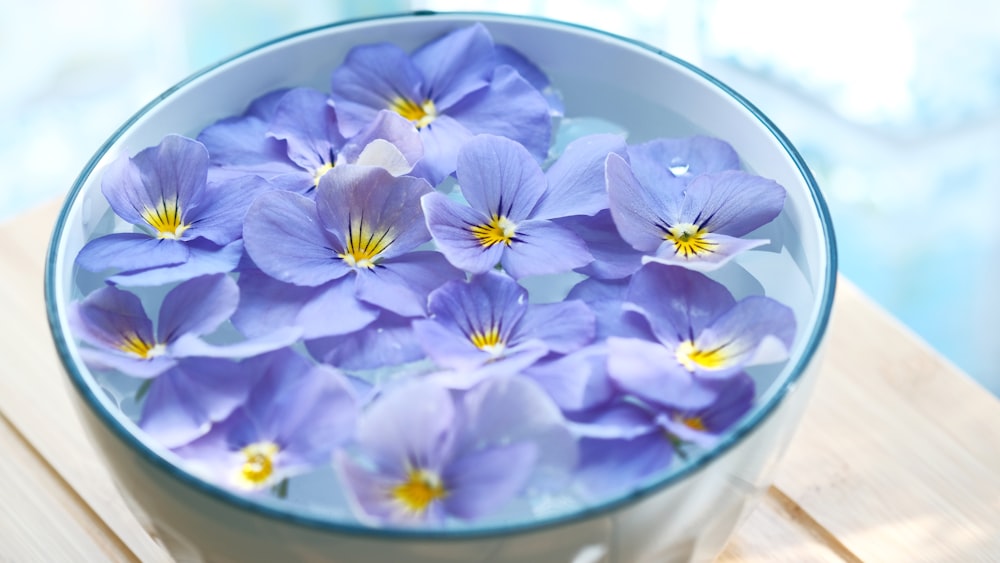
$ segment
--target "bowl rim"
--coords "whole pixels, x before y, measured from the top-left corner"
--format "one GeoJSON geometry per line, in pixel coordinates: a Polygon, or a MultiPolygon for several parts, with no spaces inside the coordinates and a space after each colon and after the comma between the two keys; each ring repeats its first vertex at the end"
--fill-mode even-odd
{"type": "Polygon", "coordinates": [[[49,245],[45,264],[44,293],[48,323],[61,363],[73,385],[86,404],[112,433],[145,461],[212,500],[280,522],[341,534],[403,540],[465,540],[509,536],[575,524],[616,511],[693,476],[740,443],[766,420],[795,388],[818,351],[829,323],[837,279],[836,241],[830,212],[816,181],[803,158],[783,133],[765,115],[743,96],[702,69],[645,42],[587,26],[545,17],[480,11],[443,11],[417,10],[342,20],[304,29],[277,37],[238,52],[191,74],[164,91],[125,121],[98,149],[75,180],[60,210],[49,245]],[[356,24],[410,18],[463,18],[471,23],[482,20],[503,20],[528,26],[538,23],[579,31],[607,40],[626,43],[638,47],[691,71],[734,100],[763,125],[792,160],[807,187],[820,223],[827,258],[821,281],[819,310],[802,352],[791,367],[787,378],[779,388],[715,446],[691,463],[657,480],[648,482],[636,489],[564,514],[508,524],[470,528],[416,528],[376,527],[298,512],[295,508],[283,508],[257,501],[197,477],[163,457],[126,427],[103,404],[72,360],[68,347],[68,337],[60,324],[54,274],[69,213],[80,196],[85,183],[111,148],[137,121],[185,86],[229,63],[252,55],[269,47],[311,34],[356,24]]]}

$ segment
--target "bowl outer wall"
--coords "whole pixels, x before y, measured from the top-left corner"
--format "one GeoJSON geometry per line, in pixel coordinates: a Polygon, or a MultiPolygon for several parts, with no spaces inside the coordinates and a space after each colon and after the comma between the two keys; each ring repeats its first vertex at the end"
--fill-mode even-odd
{"type": "MultiPolygon", "coordinates": [[[[784,413],[789,397],[805,395],[800,391],[791,393],[802,379],[824,334],[832,300],[835,276],[835,255],[832,229],[825,204],[804,162],[777,129],[749,103],[707,75],[652,48],[594,30],[531,18],[482,14],[419,14],[412,16],[379,18],[345,23],[303,32],[265,45],[194,76],[164,93],[130,120],[101,149],[81,175],[67,201],[53,237],[46,276],[46,294],[50,323],[59,353],[95,434],[107,434],[108,439],[97,438],[119,476],[140,466],[147,476],[163,473],[142,487],[168,482],[232,513],[225,521],[246,513],[275,527],[308,528],[361,538],[390,538],[417,543],[445,538],[454,544],[469,541],[501,541],[512,534],[546,533],[592,522],[611,522],[616,514],[640,506],[683,481],[705,474],[704,467],[738,451],[740,443],[763,432],[764,422],[776,419],[779,405],[784,413]],[[254,97],[272,88],[304,84],[326,89],[325,78],[339,59],[332,54],[378,29],[407,49],[461,24],[483,21],[499,42],[511,43],[546,69],[586,64],[606,81],[634,81],[638,76],[651,92],[661,91],[668,84],[672,104],[685,99],[684,114],[704,129],[730,141],[759,174],[777,179],[797,198],[792,214],[813,257],[808,274],[818,294],[788,371],[788,381],[764,401],[760,410],[699,464],[634,493],[572,516],[542,522],[539,528],[516,526],[469,532],[367,531],[310,517],[285,514],[275,508],[258,505],[189,476],[159,457],[167,453],[139,442],[128,426],[108,413],[108,401],[91,388],[92,377],[80,365],[73,346],[65,336],[62,303],[68,293],[68,256],[74,255],[66,240],[75,234],[79,245],[82,209],[95,204],[80,193],[103,161],[120,152],[132,153],[157,142],[178,123],[186,123],[192,134],[215,119],[239,112],[254,97]],[[279,62],[292,51],[308,55],[322,45],[325,57],[294,57],[295,65],[279,62]],[[249,68],[250,61],[270,67],[271,73],[249,68]],[[135,458],[126,468],[118,467],[123,456],[135,458]],[[552,37],[559,37],[560,49],[551,49],[552,37]],[[204,99],[195,108],[183,100],[204,99]],[[623,65],[621,57],[638,62],[623,65]]],[[[138,499],[147,496],[127,486],[144,479],[120,479],[129,496],[138,499]]]]}

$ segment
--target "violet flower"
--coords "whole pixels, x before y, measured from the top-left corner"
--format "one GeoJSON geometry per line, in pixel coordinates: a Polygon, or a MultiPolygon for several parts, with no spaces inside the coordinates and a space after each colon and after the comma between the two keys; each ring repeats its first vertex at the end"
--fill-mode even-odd
{"type": "Polygon", "coordinates": [[[652,186],[643,184],[626,161],[617,155],[610,155],[607,160],[606,175],[611,214],[621,236],[634,248],[646,254],[643,260],[675,264],[698,270],[711,270],[719,267],[741,252],[765,244],[768,240],[747,240],[739,238],[774,219],[784,206],[785,190],[775,182],[739,171],[730,171],[702,174],[690,180],[661,174],[661,184],[652,186]]]}
{"type": "Polygon", "coordinates": [[[213,345],[201,338],[212,333],[230,317],[237,307],[239,292],[235,281],[223,273],[195,278],[177,285],[163,299],[155,328],[139,298],[132,293],[110,286],[94,291],[85,298],[71,304],[68,315],[74,333],[88,346],[81,348],[80,354],[90,368],[98,370],[113,369],[134,377],[152,378],[168,370],[184,357],[249,357],[289,345],[299,337],[299,331],[295,329],[276,330],[260,337],[225,345],[213,345]]]}
{"type": "Polygon", "coordinates": [[[630,338],[609,338],[609,372],[621,387],[655,403],[670,405],[669,398],[674,391],[664,384],[666,374],[692,374],[701,380],[732,377],[748,366],[787,360],[795,330],[795,317],[789,308],[767,297],[753,295],[737,302],[725,287],[702,274],[679,267],[650,263],[635,274],[628,289],[625,307],[644,317],[656,342],[630,338]]]}
{"type": "Polygon", "coordinates": [[[492,39],[481,23],[449,33],[424,45],[409,55],[396,45],[383,43],[355,47],[348,53],[342,66],[332,72],[331,93],[336,105],[340,128],[344,135],[351,136],[362,130],[382,110],[391,110],[411,121],[418,128],[424,147],[424,158],[413,171],[435,185],[454,171],[459,148],[472,136],[481,133],[503,135],[526,146],[535,159],[542,160],[548,151],[551,134],[549,104],[543,96],[511,66],[499,63],[492,39]]]}
{"type": "Polygon", "coordinates": [[[559,466],[563,471],[576,464],[576,447],[556,407],[530,381],[498,377],[458,398],[427,380],[411,381],[388,390],[363,413],[358,424],[358,460],[341,451],[335,453],[335,467],[348,493],[348,500],[359,519],[372,524],[442,524],[448,519],[477,520],[499,510],[523,490],[538,471],[559,466]]]}
{"type": "MultiPolygon", "coordinates": [[[[349,333],[373,321],[372,306],[406,317],[424,316],[427,294],[446,281],[464,276],[449,264],[440,253],[415,249],[430,240],[418,202],[431,188],[424,180],[410,177],[394,177],[382,168],[347,165],[336,167],[322,177],[315,201],[296,193],[281,191],[271,192],[258,198],[247,213],[244,230],[247,252],[261,271],[280,282],[310,288],[290,296],[275,285],[275,295],[257,295],[266,302],[253,305],[262,314],[267,315],[267,301],[292,302],[294,307],[316,302],[324,303],[323,308],[314,310],[309,326],[302,326],[308,337],[349,333]],[[338,329],[338,324],[353,330],[338,329]]],[[[280,307],[279,316],[287,316],[288,310],[280,307]]]]}
{"type": "Polygon", "coordinates": [[[247,369],[262,373],[251,387],[245,402],[223,420],[214,424],[207,434],[175,450],[192,470],[221,485],[241,490],[258,491],[291,477],[328,464],[334,450],[353,438],[358,409],[357,401],[351,383],[333,367],[314,365],[288,349],[254,359],[247,369]]]}
{"type": "Polygon", "coordinates": [[[429,358],[442,367],[458,371],[448,384],[460,387],[469,385],[496,371],[514,372],[533,363],[549,353],[566,354],[582,347],[593,339],[595,319],[589,308],[578,300],[546,304],[529,304],[527,291],[511,278],[501,273],[490,272],[473,277],[469,282],[450,281],[431,293],[428,299],[429,319],[415,319],[413,326],[415,336],[429,358]]]}
{"type": "Polygon", "coordinates": [[[89,271],[118,270],[107,281],[130,285],[156,285],[188,279],[201,275],[232,271],[242,255],[241,231],[243,215],[255,195],[272,188],[267,182],[257,177],[243,177],[220,183],[207,182],[208,154],[202,143],[176,135],[168,135],[156,146],[145,149],[131,158],[123,156],[109,165],[104,173],[102,191],[116,215],[139,228],[138,232],[108,234],[90,241],[82,248],[76,259],[77,265],[89,271]]]}
{"type": "Polygon", "coordinates": [[[427,217],[427,225],[439,247],[451,263],[471,273],[484,273],[499,264],[514,278],[565,272],[589,263],[592,257],[583,242],[570,230],[550,220],[575,215],[591,215],[607,207],[607,197],[598,171],[608,153],[624,150],[623,139],[614,135],[597,135],[580,139],[571,144],[557,162],[545,174],[524,148],[512,140],[491,135],[479,135],[468,142],[459,153],[457,175],[467,207],[437,192],[425,196],[421,201],[427,217]]]}
{"type": "Polygon", "coordinates": [[[409,122],[393,112],[383,111],[373,116],[373,121],[349,139],[341,135],[332,101],[325,93],[308,88],[297,88],[265,95],[253,103],[242,116],[223,119],[203,130],[197,138],[207,146],[211,155],[212,173],[220,177],[230,177],[251,174],[262,176],[279,188],[304,193],[314,190],[323,175],[335,166],[346,164],[358,164],[384,167],[395,175],[406,174],[423,155],[423,148],[416,130],[409,122]]]}

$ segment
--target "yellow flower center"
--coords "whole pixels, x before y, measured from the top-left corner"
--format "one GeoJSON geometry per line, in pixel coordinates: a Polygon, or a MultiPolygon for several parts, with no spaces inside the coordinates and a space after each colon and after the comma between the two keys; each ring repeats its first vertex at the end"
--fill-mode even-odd
{"type": "Polygon", "coordinates": [[[165,347],[161,344],[146,341],[134,332],[130,332],[123,335],[118,347],[122,351],[135,355],[142,359],[149,359],[159,355],[165,351],[165,347]]]}
{"type": "Polygon", "coordinates": [[[423,513],[434,501],[444,498],[448,494],[439,476],[433,472],[420,469],[409,469],[406,480],[393,487],[390,492],[390,496],[407,510],[414,513],[423,513]]]}
{"type": "Polygon", "coordinates": [[[722,367],[727,362],[728,358],[721,347],[713,350],[702,350],[696,347],[692,341],[688,340],[681,343],[676,349],[675,353],[677,361],[689,371],[693,372],[699,367],[706,369],[716,369],[722,367]]]}
{"type": "Polygon", "coordinates": [[[190,224],[184,224],[182,217],[182,212],[176,200],[169,201],[163,200],[154,208],[147,208],[143,211],[142,216],[147,223],[157,231],[157,238],[164,239],[175,239],[180,237],[190,226],[190,224]]]}
{"type": "Polygon", "coordinates": [[[390,104],[390,109],[397,113],[414,124],[418,130],[430,124],[437,116],[437,110],[432,100],[426,98],[420,105],[411,100],[400,97],[394,100],[390,104]]]}
{"type": "Polygon", "coordinates": [[[495,355],[499,355],[503,351],[505,344],[501,339],[498,327],[494,326],[482,332],[476,331],[471,334],[470,339],[477,348],[495,355]]]}
{"type": "Polygon", "coordinates": [[[314,172],[314,186],[318,186],[321,178],[328,172],[334,168],[334,163],[325,163],[314,172]]]}
{"type": "Polygon", "coordinates": [[[706,426],[701,418],[697,416],[678,416],[677,419],[678,421],[686,426],[691,429],[699,432],[703,432],[707,430],[706,426]]]}
{"type": "Polygon", "coordinates": [[[704,229],[692,224],[679,224],[669,228],[663,236],[664,239],[674,244],[676,254],[681,255],[687,258],[713,253],[717,243],[708,240],[704,237],[709,233],[704,229]]]}
{"type": "Polygon", "coordinates": [[[240,451],[245,457],[245,461],[240,467],[237,477],[238,484],[248,488],[258,488],[266,484],[273,475],[274,469],[274,461],[279,451],[278,446],[271,442],[256,442],[245,447],[240,451]]]}
{"type": "Polygon", "coordinates": [[[352,267],[373,269],[376,265],[379,255],[387,249],[395,239],[389,228],[378,232],[373,232],[359,221],[352,221],[347,238],[347,245],[344,252],[337,255],[352,267]]]}
{"type": "Polygon", "coordinates": [[[475,225],[469,228],[473,234],[482,246],[487,248],[500,243],[510,246],[516,234],[516,224],[505,217],[494,215],[488,224],[479,225],[475,225]]]}

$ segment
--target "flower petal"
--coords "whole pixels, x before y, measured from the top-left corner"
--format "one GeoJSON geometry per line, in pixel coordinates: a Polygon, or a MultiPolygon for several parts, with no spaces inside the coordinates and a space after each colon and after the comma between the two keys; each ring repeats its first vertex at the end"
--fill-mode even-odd
{"type": "Polygon", "coordinates": [[[354,47],[348,53],[343,64],[332,72],[331,96],[334,100],[340,129],[346,137],[351,137],[370,124],[380,110],[391,108],[394,101],[400,97],[413,101],[420,100],[422,78],[419,70],[400,47],[388,42],[354,47]]]}
{"type": "Polygon", "coordinates": [[[446,513],[464,520],[474,520],[498,510],[523,490],[531,475],[539,455],[538,447],[534,443],[522,442],[468,453],[449,465],[442,476],[450,493],[442,500],[446,513]]]}
{"type": "Polygon", "coordinates": [[[470,227],[486,224],[490,221],[486,215],[459,203],[438,192],[432,192],[421,198],[421,205],[424,212],[427,227],[440,250],[451,264],[473,274],[485,273],[491,270],[499,263],[504,250],[504,244],[494,244],[485,248],[470,227]]]}
{"type": "Polygon", "coordinates": [[[736,303],[730,310],[710,323],[695,339],[694,344],[697,349],[714,351],[721,363],[713,369],[698,369],[697,374],[706,377],[721,377],[730,375],[731,370],[744,366],[784,361],[788,358],[795,331],[795,318],[790,308],[770,298],[762,296],[750,296],[736,303]]]}
{"type": "Polygon", "coordinates": [[[633,171],[643,184],[649,186],[665,185],[671,179],[676,177],[689,181],[701,174],[740,169],[739,157],[731,145],[720,139],[704,136],[693,136],[681,138],[661,138],[628,147],[628,155],[633,171]]]}
{"type": "Polygon", "coordinates": [[[605,173],[611,214],[617,228],[623,239],[636,249],[648,253],[655,251],[664,240],[666,230],[675,220],[683,195],[683,185],[681,180],[674,180],[674,185],[664,185],[649,187],[642,185],[632,171],[629,164],[617,154],[612,154],[607,157],[605,173]]]}
{"type": "Polygon", "coordinates": [[[288,91],[281,99],[270,122],[268,135],[287,143],[287,157],[310,175],[325,165],[335,163],[337,154],[346,141],[338,130],[337,117],[329,97],[324,93],[311,88],[295,88],[288,91]]]}
{"type": "Polygon", "coordinates": [[[348,141],[340,152],[346,163],[383,167],[395,176],[408,173],[423,156],[424,148],[418,132],[411,122],[390,110],[381,110],[371,124],[348,141]]]}
{"type": "Polygon", "coordinates": [[[434,251],[416,251],[408,254],[385,260],[376,267],[369,270],[362,270],[358,272],[356,295],[360,300],[406,317],[420,317],[425,315],[428,295],[432,291],[448,281],[464,278],[464,272],[453,267],[442,254],[434,251]]]}
{"type": "Polygon", "coordinates": [[[243,240],[237,240],[221,247],[204,239],[196,239],[182,243],[189,251],[188,259],[180,264],[125,271],[109,277],[107,282],[132,287],[162,285],[186,280],[203,275],[230,272],[235,269],[243,255],[243,240]]]}
{"type": "Polygon", "coordinates": [[[472,208],[491,217],[504,217],[516,223],[528,218],[547,188],[545,176],[538,164],[523,146],[507,138],[483,134],[475,137],[464,145],[458,156],[457,167],[457,178],[465,198],[472,208]]]}
{"type": "Polygon", "coordinates": [[[244,238],[249,255],[261,270],[278,280],[299,285],[317,286],[348,274],[351,269],[335,255],[339,250],[321,224],[314,202],[305,196],[285,191],[275,191],[262,194],[256,199],[247,212],[244,227],[244,238]]]}
{"type": "Polygon", "coordinates": [[[528,220],[518,224],[515,241],[504,251],[501,261],[504,270],[516,279],[528,276],[552,274],[567,272],[590,263],[594,259],[581,239],[572,232],[550,221],[538,220],[528,220]]]}
{"type": "Polygon", "coordinates": [[[702,223],[704,229],[711,233],[716,233],[736,237],[742,236],[774,219],[782,210],[785,197],[785,189],[772,180],[738,171],[728,171],[702,175],[692,180],[688,186],[681,213],[681,217],[709,218],[702,223]]]}
{"type": "Polygon", "coordinates": [[[184,243],[173,239],[158,239],[142,233],[112,233],[89,241],[80,251],[75,259],[77,265],[88,271],[97,272],[107,269],[117,270],[159,268],[182,264],[190,258],[190,251],[184,243]]]}
{"type": "Polygon", "coordinates": [[[605,161],[610,153],[625,155],[626,147],[624,136],[613,134],[599,134],[582,137],[570,143],[565,150],[546,172],[548,188],[531,215],[535,218],[546,219],[579,215],[591,216],[609,207],[608,194],[604,174],[605,161]]]}
{"type": "Polygon", "coordinates": [[[239,290],[235,281],[223,273],[199,277],[187,281],[175,287],[166,295],[160,308],[158,323],[158,335],[161,342],[172,342],[182,335],[189,333],[198,336],[204,335],[212,332],[235,312],[239,299],[239,290]]]}
{"type": "Polygon", "coordinates": [[[575,299],[561,302],[544,304],[535,304],[528,307],[517,329],[518,334],[543,341],[552,352],[564,354],[574,351],[593,341],[595,334],[596,319],[593,311],[581,301],[575,299]]]}
{"type": "Polygon", "coordinates": [[[349,371],[375,369],[407,363],[422,359],[425,355],[414,335],[410,319],[387,312],[382,312],[377,320],[361,330],[340,336],[334,336],[310,340],[305,343],[311,355],[321,361],[349,371]]]}
{"type": "Polygon", "coordinates": [[[581,462],[575,476],[590,499],[604,499],[618,495],[636,487],[649,477],[667,468],[673,459],[674,447],[662,432],[657,431],[630,438],[604,439],[586,438],[580,439],[581,462]]]}
{"type": "Polygon", "coordinates": [[[664,241],[657,250],[655,255],[642,257],[642,263],[655,262],[665,264],[681,266],[691,270],[706,272],[718,269],[743,252],[768,244],[769,240],[751,240],[710,233],[700,236],[701,244],[710,249],[706,251],[689,253],[684,253],[672,241],[664,241]]]}
{"type": "Polygon", "coordinates": [[[625,241],[618,232],[609,210],[603,210],[592,216],[580,216],[557,219],[555,223],[572,231],[583,241],[594,258],[593,262],[577,269],[578,272],[598,279],[620,279],[629,277],[637,271],[642,264],[642,254],[625,241]]]}
{"type": "Polygon", "coordinates": [[[540,385],[563,411],[579,411],[606,403],[614,396],[615,392],[607,375],[607,349],[601,344],[590,346],[550,362],[536,364],[525,370],[522,375],[530,378],[540,385]]]}
{"type": "Polygon", "coordinates": [[[612,337],[607,340],[609,353],[608,370],[610,377],[623,389],[638,396],[643,399],[663,406],[681,408],[700,408],[706,406],[716,399],[717,393],[710,388],[698,382],[680,366],[672,351],[659,344],[637,339],[612,337]]]}
{"type": "Polygon", "coordinates": [[[432,99],[438,111],[445,111],[470,93],[486,87],[496,65],[493,42],[487,30],[482,24],[477,23],[470,26],[452,31],[422,46],[412,54],[412,62],[419,69],[424,80],[421,90],[424,98],[432,99]]]}

